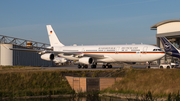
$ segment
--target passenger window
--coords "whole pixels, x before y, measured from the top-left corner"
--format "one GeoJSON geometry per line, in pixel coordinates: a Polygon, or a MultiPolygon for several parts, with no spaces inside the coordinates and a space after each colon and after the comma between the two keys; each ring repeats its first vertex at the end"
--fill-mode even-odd
{"type": "Polygon", "coordinates": [[[153,49],[153,51],[161,51],[161,49],[153,49]]]}

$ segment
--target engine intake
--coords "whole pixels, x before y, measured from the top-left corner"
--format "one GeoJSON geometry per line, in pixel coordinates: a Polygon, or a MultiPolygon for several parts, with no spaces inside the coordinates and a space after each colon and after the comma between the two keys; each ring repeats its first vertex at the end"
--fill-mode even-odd
{"type": "Polygon", "coordinates": [[[80,58],[79,61],[80,63],[87,64],[92,64],[93,63],[93,59],[90,57],[82,57],[84,58],[80,58]]]}
{"type": "Polygon", "coordinates": [[[41,59],[45,60],[50,61],[54,60],[54,54],[50,53],[46,53],[46,54],[41,55],[41,59]]]}

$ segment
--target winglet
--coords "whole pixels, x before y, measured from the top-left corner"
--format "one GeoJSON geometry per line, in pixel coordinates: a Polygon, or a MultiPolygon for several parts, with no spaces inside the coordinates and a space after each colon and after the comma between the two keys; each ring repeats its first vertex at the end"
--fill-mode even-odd
{"type": "Polygon", "coordinates": [[[178,49],[170,42],[164,37],[160,37],[160,40],[163,46],[166,53],[172,56],[180,58],[180,54],[178,49]]]}
{"type": "Polygon", "coordinates": [[[54,31],[51,25],[46,25],[49,38],[49,39],[51,46],[64,46],[59,40],[54,31]]]}

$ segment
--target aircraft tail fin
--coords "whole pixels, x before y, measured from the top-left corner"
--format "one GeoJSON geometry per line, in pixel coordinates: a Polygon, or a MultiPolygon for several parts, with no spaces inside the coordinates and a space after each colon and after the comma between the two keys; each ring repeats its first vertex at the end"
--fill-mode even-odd
{"type": "Polygon", "coordinates": [[[51,25],[46,25],[49,38],[50,44],[52,46],[64,46],[59,40],[54,31],[51,25]]]}
{"type": "Polygon", "coordinates": [[[175,57],[179,57],[180,58],[179,50],[170,42],[164,37],[160,37],[160,40],[163,46],[166,53],[170,55],[175,57]]]}

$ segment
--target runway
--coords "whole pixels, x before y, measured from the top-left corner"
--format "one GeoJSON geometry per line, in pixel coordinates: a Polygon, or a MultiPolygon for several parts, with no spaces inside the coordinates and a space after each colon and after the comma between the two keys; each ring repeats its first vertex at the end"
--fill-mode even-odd
{"type": "MultiPolygon", "coordinates": [[[[93,69],[95,68],[90,68],[90,67],[89,65],[87,69],[83,68],[80,69],[76,66],[78,65],[65,65],[65,66],[51,67],[40,67],[43,69],[47,69],[45,70],[49,69],[52,70],[56,69],[69,70],[105,70],[116,69],[123,68],[124,66],[122,65],[113,65],[113,68],[102,68],[102,66],[101,65],[97,65],[97,68],[93,69]]],[[[132,65],[132,68],[137,69],[146,69],[147,65],[132,65]]],[[[152,68],[157,69],[158,69],[158,66],[156,65],[152,65],[152,68]]],[[[125,69],[126,68],[127,68],[131,65],[128,65],[126,66],[125,64],[125,69]]]]}

